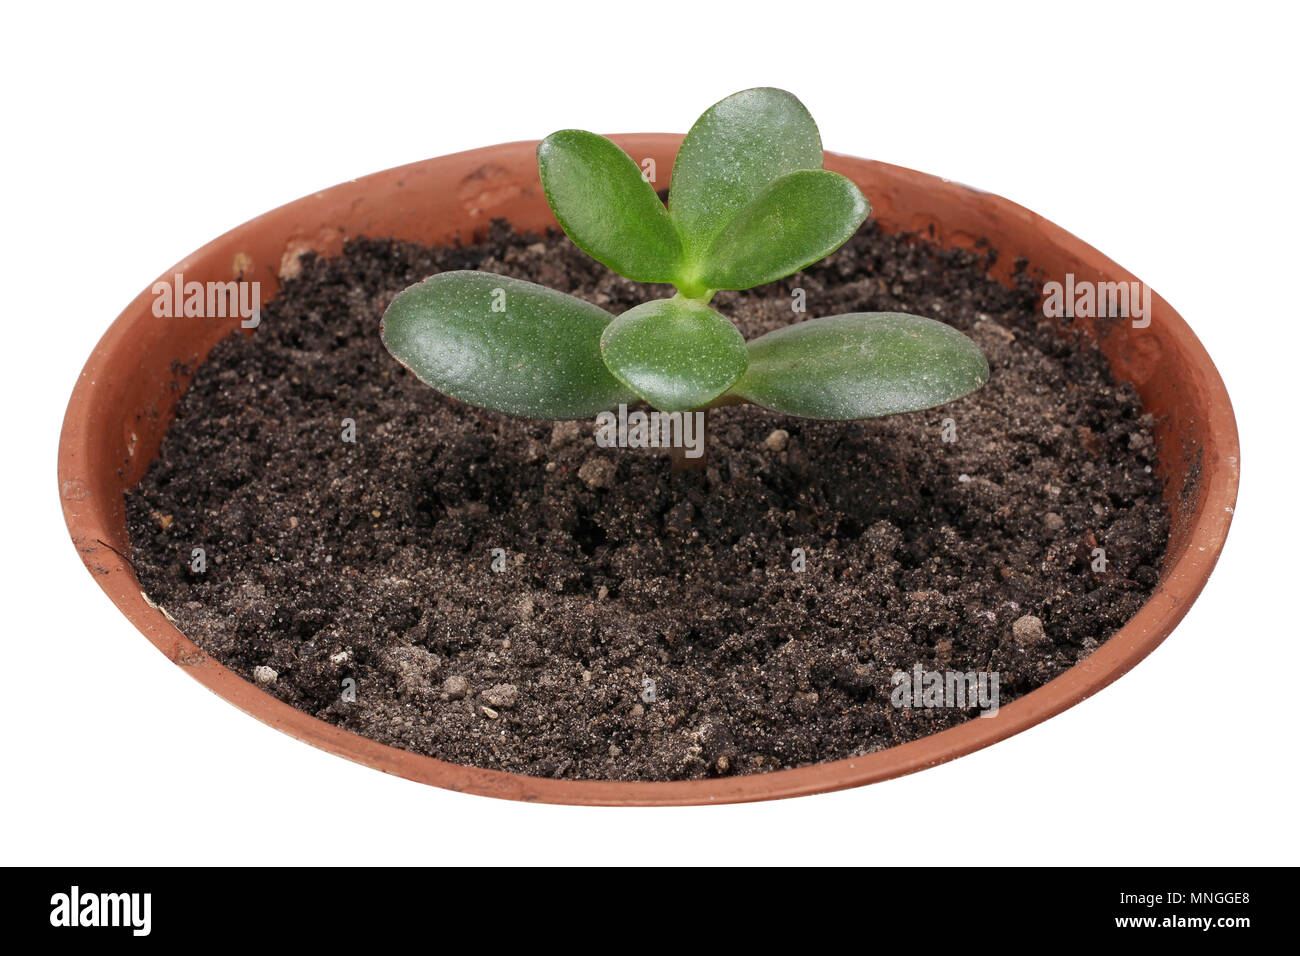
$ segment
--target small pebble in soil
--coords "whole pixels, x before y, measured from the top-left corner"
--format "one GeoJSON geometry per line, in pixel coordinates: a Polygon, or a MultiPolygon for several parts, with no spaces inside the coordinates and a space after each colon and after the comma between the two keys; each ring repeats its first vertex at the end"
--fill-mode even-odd
{"type": "Polygon", "coordinates": [[[469,687],[468,681],[462,676],[450,676],[442,683],[441,693],[449,700],[459,700],[463,699],[468,695],[469,687]]]}
{"type": "Polygon", "coordinates": [[[550,444],[552,449],[557,449],[576,442],[581,437],[581,430],[577,421],[561,421],[552,424],[550,444]]]}
{"type": "Polygon", "coordinates": [[[265,685],[273,684],[278,679],[278,674],[276,670],[268,666],[262,665],[253,668],[253,673],[254,678],[257,683],[265,685]]]}
{"type": "Polygon", "coordinates": [[[1023,615],[1012,624],[1012,631],[1015,639],[1021,646],[1029,646],[1041,644],[1048,641],[1043,623],[1040,618],[1034,615],[1023,615]]]}
{"type": "Polygon", "coordinates": [[[613,485],[616,469],[614,462],[605,457],[590,457],[579,467],[578,476],[591,490],[608,488],[613,485]]]}
{"type": "Polygon", "coordinates": [[[480,696],[486,704],[495,709],[505,709],[514,705],[519,695],[518,687],[513,684],[499,684],[482,691],[480,696]]]}
{"type": "Polygon", "coordinates": [[[787,447],[789,442],[789,433],[783,429],[775,429],[769,433],[764,442],[765,446],[770,450],[776,452],[784,451],[787,447]]]}

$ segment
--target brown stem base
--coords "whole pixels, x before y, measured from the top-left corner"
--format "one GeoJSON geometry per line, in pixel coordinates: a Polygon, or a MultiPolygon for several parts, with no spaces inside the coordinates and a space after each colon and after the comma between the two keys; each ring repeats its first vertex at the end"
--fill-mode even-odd
{"type": "MultiPolygon", "coordinates": [[[[707,407],[703,410],[703,425],[700,437],[700,446],[703,452],[696,458],[687,457],[685,447],[671,446],[670,450],[671,472],[697,472],[702,473],[706,471],[708,462],[708,424],[710,412],[707,407]]],[[[691,411],[684,414],[693,414],[691,411]]]]}

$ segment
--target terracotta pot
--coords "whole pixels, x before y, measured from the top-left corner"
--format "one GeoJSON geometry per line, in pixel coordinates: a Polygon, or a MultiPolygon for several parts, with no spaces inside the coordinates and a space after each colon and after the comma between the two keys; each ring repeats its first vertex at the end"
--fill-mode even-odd
{"type": "MultiPolygon", "coordinates": [[[[636,783],[550,780],[464,767],[380,744],[320,721],[277,700],[209,657],[144,598],[130,564],[122,495],[146,473],[186,380],[175,375],[175,362],[193,368],[240,320],[155,318],[151,282],[106,331],[80,375],[66,413],[58,455],[59,489],[71,538],[99,586],[150,641],[194,679],[251,715],[310,744],[389,773],[459,791],[521,800],[610,805],[663,805],[756,800],[808,794],[866,784],[936,765],[1013,735],[1088,697],[1133,667],[1170,633],[1202,589],[1224,544],[1238,488],[1238,437],[1229,397],[1211,360],[1189,327],[1166,301],[1154,294],[1151,326],[1138,330],[1120,321],[1097,322],[1092,330],[1118,377],[1135,382],[1146,409],[1155,414],[1165,501],[1172,514],[1172,533],[1158,588],[1136,616],[1088,658],[1049,683],[1001,708],[996,718],[975,720],[931,736],[866,756],[774,773],[686,782],[636,783]]],[[[393,236],[431,244],[469,238],[499,215],[527,230],[554,224],[539,183],[532,141],[474,150],[388,170],[302,198],[240,226],[185,258],[161,278],[183,271],[186,281],[260,280],[265,302],[305,249],[335,255],[349,236],[393,236]]],[[[825,165],[854,179],[870,199],[874,216],[886,230],[925,231],[943,245],[970,247],[982,236],[999,249],[998,276],[1005,279],[1015,258],[1025,256],[1048,277],[1133,282],[1135,277],[1086,244],[1043,218],[1000,197],[900,167],[828,153],[825,165]]],[[[665,133],[615,137],[634,158],[654,157],[659,171],[669,171],[681,137],[665,133]]]]}

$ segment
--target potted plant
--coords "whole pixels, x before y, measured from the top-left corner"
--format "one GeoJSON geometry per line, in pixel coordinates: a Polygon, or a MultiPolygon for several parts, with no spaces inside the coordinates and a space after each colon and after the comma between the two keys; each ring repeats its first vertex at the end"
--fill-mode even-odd
{"type": "Polygon", "coordinates": [[[1042,312],[1044,282],[1124,284],[1136,280],[1081,242],[999,198],[889,166],[824,154],[816,128],[798,100],[778,90],[747,90],[710,108],[680,145],[671,136],[607,139],[579,131],[429,162],[335,188],[257,219],[186,260],[187,279],[240,282],[268,264],[279,274],[259,319],[199,314],[192,323],[160,320],[145,292],[106,335],[71,400],[60,450],[60,488],[73,537],[100,584],[151,639],[194,676],[248,711],[322,747],[416,779],[493,795],[587,803],[681,803],[783,796],[877,780],[969,752],[1049,716],[1116,678],[1168,634],[1208,574],[1225,535],[1236,485],[1235,431],[1221,382],[1184,322],[1157,296],[1139,324],[1110,314],[1042,312]],[[673,168],[666,208],[648,170],[673,168]],[[686,431],[709,412],[709,452],[686,431]],[[544,228],[553,222],[611,273],[544,228]],[[673,447],[672,465],[641,445],[673,447]],[[392,364],[390,352],[433,390],[392,364]]]}

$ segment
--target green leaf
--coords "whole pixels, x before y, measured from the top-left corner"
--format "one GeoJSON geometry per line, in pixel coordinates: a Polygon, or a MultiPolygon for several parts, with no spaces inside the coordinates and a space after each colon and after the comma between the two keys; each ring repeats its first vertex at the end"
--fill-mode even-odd
{"type": "Polygon", "coordinates": [[[976,344],[953,327],[931,319],[900,313],[853,313],[809,320],[771,332],[749,343],[749,367],[731,393],[773,410],[807,418],[847,420],[918,410],[949,402],[981,387],[989,377],[988,363],[976,344]]]}
{"type": "Polygon", "coordinates": [[[843,176],[824,169],[795,171],[774,181],[750,203],[743,207],[712,243],[702,261],[699,281],[708,289],[744,290],[787,276],[833,252],[852,236],[869,213],[869,205],[856,185],[843,176]]]}
{"type": "Polygon", "coordinates": [[[737,213],[773,181],[796,170],[820,169],[823,164],[822,142],[815,123],[805,107],[791,93],[771,88],[755,88],[731,95],[708,109],[696,122],[681,145],[673,167],[669,209],[682,236],[688,262],[698,262],[713,241],[737,213]]]}
{"type": "Polygon", "coordinates": [[[562,130],[548,136],[537,148],[539,170],[546,197],[562,229],[588,255],[631,280],[645,282],[675,282],[680,272],[683,259],[682,241],[662,202],[633,159],[609,139],[581,130],[562,130]]]}
{"type": "Polygon", "coordinates": [[[521,416],[554,419],[587,418],[635,399],[608,371],[600,356],[600,336],[613,316],[595,305],[532,283],[488,273],[456,271],[437,274],[401,292],[387,309],[381,324],[381,336],[387,349],[424,383],[456,399],[482,407],[521,416]]]}
{"type": "Polygon", "coordinates": [[[600,343],[602,358],[614,376],[656,408],[670,412],[700,408],[725,391],[746,371],[747,353],[743,337],[730,321],[703,303],[677,296],[641,304],[617,317],[605,330],[600,343]]]}

